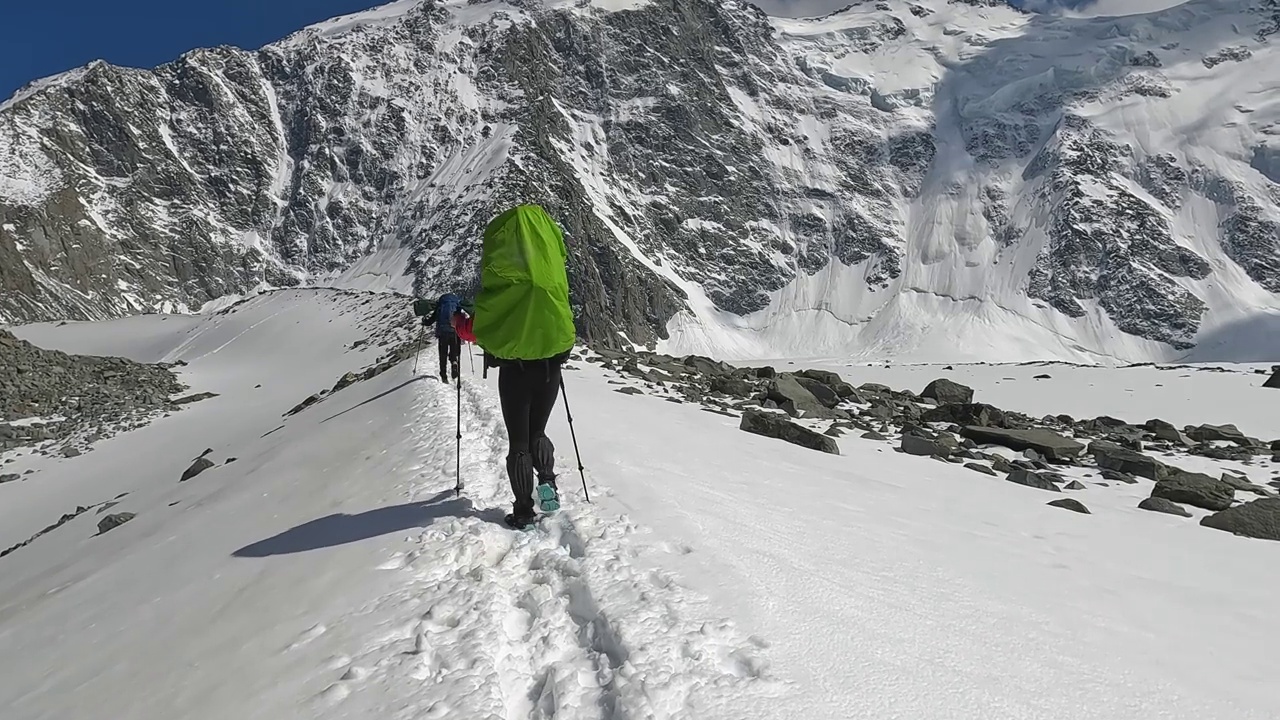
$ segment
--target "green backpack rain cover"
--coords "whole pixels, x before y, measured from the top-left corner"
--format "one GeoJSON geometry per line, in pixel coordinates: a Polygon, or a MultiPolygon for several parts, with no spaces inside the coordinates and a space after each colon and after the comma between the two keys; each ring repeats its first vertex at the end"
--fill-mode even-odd
{"type": "Polygon", "coordinates": [[[477,342],[486,353],[500,359],[537,360],[553,357],[571,349],[576,338],[573,316],[569,303],[566,267],[567,251],[561,229],[544,209],[535,205],[522,205],[506,211],[491,222],[484,232],[481,266],[481,290],[476,298],[473,329],[477,342]]]}

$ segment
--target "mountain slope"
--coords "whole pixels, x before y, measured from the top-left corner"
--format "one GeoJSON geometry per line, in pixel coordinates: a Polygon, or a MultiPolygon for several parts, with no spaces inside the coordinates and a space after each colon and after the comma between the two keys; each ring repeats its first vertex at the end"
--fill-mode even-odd
{"type": "Polygon", "coordinates": [[[570,233],[573,291],[583,337],[742,357],[801,353],[1133,360],[1176,356],[1208,338],[1221,353],[1233,323],[1280,327],[1280,104],[1274,100],[1276,1],[1198,0],[1155,13],[1117,18],[1052,17],[965,3],[860,3],[821,19],[775,20],[739,2],[401,2],[324,23],[253,53],[227,48],[197,51],[152,72],[95,65],[27,88],[0,109],[0,318],[13,321],[188,308],[262,284],[325,283],[429,291],[473,283],[479,229],[499,208],[521,200],[547,203],[570,233]]]}

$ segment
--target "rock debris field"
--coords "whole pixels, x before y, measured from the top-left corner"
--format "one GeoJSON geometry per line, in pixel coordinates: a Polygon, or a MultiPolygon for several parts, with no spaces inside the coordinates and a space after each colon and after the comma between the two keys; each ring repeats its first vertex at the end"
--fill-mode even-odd
{"type": "MultiPolygon", "coordinates": [[[[212,395],[205,393],[174,397],[187,389],[172,372],[173,365],[139,363],[124,358],[76,355],[40,348],[0,329],[0,452],[28,447],[41,454],[60,454],[70,458],[90,450],[94,442],[142,426],[156,417],[212,395]]],[[[0,483],[20,479],[0,471],[0,483]]]]}
{"type": "MultiPolygon", "coordinates": [[[[1063,414],[1035,418],[975,400],[973,388],[940,377],[918,391],[898,390],[874,382],[854,386],[831,370],[804,369],[782,373],[771,367],[740,367],[698,356],[674,357],[651,353],[633,354],[603,350],[587,359],[615,372],[620,393],[654,395],[672,402],[696,403],[709,412],[741,417],[740,429],[823,452],[840,454],[834,439],[851,432],[868,441],[891,444],[895,451],[941,462],[961,464],[972,471],[1054,494],[1068,493],[1091,486],[1150,483],[1150,495],[1138,505],[1145,510],[1193,518],[1186,506],[1199,509],[1201,526],[1254,538],[1280,541],[1280,440],[1249,437],[1232,424],[1176,426],[1157,417],[1135,423],[1109,416],[1079,419],[1063,414]],[[1212,474],[1179,466],[1192,461],[1198,469],[1218,466],[1212,474]],[[1270,480],[1252,478],[1270,473],[1270,480]]],[[[1089,508],[1074,498],[1053,498],[1048,504],[1087,515],[1089,508]]],[[[1275,367],[1263,388],[1280,386],[1280,367],[1275,367]]]]}

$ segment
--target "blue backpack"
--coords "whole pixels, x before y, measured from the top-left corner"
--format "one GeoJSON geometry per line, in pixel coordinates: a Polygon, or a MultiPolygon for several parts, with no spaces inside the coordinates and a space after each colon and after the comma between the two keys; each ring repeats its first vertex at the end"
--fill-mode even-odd
{"type": "Polygon", "coordinates": [[[461,307],[463,298],[453,293],[447,293],[439,299],[436,316],[436,336],[440,337],[455,333],[450,323],[452,317],[461,307]]]}

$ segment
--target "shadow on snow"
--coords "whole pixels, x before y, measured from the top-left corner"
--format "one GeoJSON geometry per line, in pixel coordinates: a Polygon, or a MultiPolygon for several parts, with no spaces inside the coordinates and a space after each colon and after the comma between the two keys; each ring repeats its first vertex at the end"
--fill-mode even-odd
{"type": "Polygon", "coordinates": [[[486,521],[502,523],[502,513],[499,509],[477,510],[469,498],[453,498],[454,492],[451,488],[423,501],[379,508],[356,514],[340,513],[309,521],[266,539],[250,544],[232,553],[233,557],[256,558],[294,554],[343,545],[415,528],[425,528],[437,519],[447,517],[477,517],[486,521]]]}

